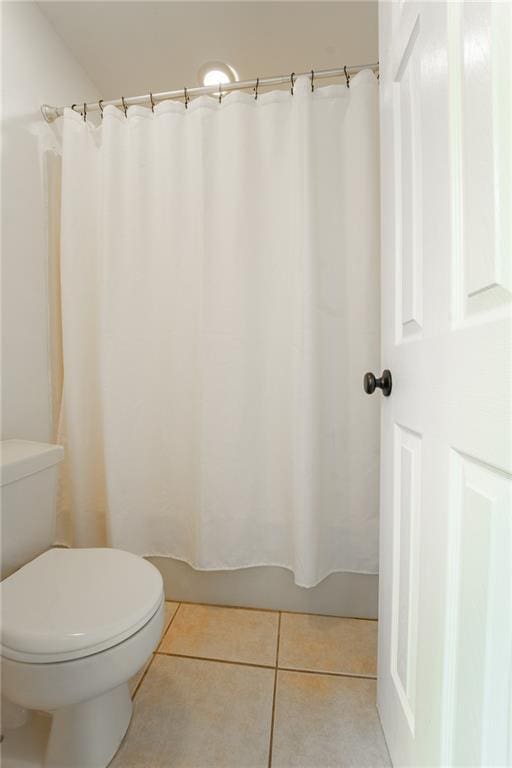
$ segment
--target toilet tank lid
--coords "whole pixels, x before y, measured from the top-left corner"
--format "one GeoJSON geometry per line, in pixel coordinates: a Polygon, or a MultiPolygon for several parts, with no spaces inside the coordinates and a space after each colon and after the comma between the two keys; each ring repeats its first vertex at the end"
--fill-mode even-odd
{"type": "Polygon", "coordinates": [[[3,486],[55,465],[63,459],[64,451],[63,446],[52,444],[42,443],[19,439],[1,440],[0,447],[0,485],[3,486]]]}

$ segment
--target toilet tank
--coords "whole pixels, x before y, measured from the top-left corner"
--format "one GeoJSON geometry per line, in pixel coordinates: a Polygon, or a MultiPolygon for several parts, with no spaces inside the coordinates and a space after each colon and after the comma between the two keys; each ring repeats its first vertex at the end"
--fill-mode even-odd
{"type": "Polygon", "coordinates": [[[54,542],[56,511],[57,465],[62,460],[64,452],[62,446],[23,440],[13,439],[0,442],[1,525],[1,578],[4,578],[52,546],[54,542]]]}

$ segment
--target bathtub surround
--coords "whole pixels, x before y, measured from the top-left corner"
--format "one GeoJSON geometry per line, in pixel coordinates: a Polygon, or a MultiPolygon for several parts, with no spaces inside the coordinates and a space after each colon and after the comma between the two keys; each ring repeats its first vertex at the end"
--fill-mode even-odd
{"type": "Polygon", "coordinates": [[[187,106],[164,101],[155,108],[105,109],[102,125],[96,128],[69,109],[63,119],[63,177],[61,249],[62,321],[65,377],[60,439],[66,447],[66,483],[60,519],[60,541],[76,545],[111,544],[140,554],[173,557],[202,570],[228,570],[251,566],[282,566],[293,571],[297,585],[310,588],[335,571],[377,573],[378,447],[378,403],[365,401],[356,372],[376,367],[379,359],[377,81],[369,70],[352,78],[350,90],[343,85],[312,88],[309,78],[297,79],[293,96],[286,90],[254,96],[233,92],[221,101],[202,96],[187,106]]]}
{"type": "Polygon", "coordinates": [[[199,602],[216,605],[237,606],[243,605],[247,607],[371,619],[376,619],[378,614],[378,574],[333,573],[313,588],[306,589],[296,585],[291,570],[269,566],[252,567],[228,571],[201,571],[194,569],[186,563],[167,557],[150,557],[151,562],[161,571],[167,599],[188,602],[199,602]]]}

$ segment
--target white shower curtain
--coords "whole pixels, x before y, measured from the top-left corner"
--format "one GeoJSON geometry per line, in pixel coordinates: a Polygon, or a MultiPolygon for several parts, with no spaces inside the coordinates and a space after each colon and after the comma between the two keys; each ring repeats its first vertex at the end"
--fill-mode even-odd
{"type": "Polygon", "coordinates": [[[177,557],[200,569],[229,569],[258,565],[277,565],[292,569],[297,585],[312,586],[334,571],[376,573],[378,562],[378,399],[362,394],[363,372],[379,369],[378,143],[377,82],[366,70],[344,85],[311,88],[308,78],[298,79],[293,93],[278,91],[257,96],[234,92],[221,101],[203,96],[188,105],[167,101],[154,108],[105,109],[102,124],[96,128],[69,109],[62,120],[61,288],[64,378],[59,439],[66,447],[58,531],[58,541],[76,546],[111,545],[141,554],[177,557]]]}

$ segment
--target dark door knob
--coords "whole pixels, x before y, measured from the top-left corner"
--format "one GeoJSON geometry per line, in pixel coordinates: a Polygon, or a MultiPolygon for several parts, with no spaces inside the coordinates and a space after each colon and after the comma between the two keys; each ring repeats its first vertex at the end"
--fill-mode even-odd
{"type": "Polygon", "coordinates": [[[392,390],[392,379],[391,372],[387,369],[382,372],[381,378],[376,378],[374,374],[368,371],[364,376],[364,384],[363,382],[364,389],[367,394],[372,394],[376,388],[381,388],[384,396],[389,396],[392,390]]]}

